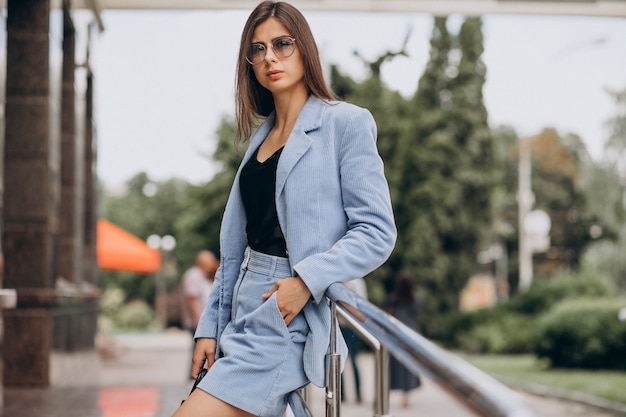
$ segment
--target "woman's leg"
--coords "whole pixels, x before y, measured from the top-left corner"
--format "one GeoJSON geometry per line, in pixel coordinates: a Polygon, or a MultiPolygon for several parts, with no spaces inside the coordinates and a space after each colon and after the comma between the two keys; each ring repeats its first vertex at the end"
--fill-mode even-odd
{"type": "Polygon", "coordinates": [[[403,394],[402,401],[402,407],[404,408],[408,408],[409,406],[409,400],[410,392],[408,391],[403,391],[402,396],[403,394]]]}
{"type": "Polygon", "coordinates": [[[201,390],[196,389],[175,412],[171,417],[254,417],[254,415],[233,406],[201,390]]]}

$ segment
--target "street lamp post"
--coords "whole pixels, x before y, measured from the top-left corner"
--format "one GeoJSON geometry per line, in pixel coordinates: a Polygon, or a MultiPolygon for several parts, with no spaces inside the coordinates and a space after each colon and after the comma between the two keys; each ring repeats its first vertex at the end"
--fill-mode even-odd
{"type": "Polygon", "coordinates": [[[533,271],[532,258],[532,253],[526,232],[525,223],[526,217],[534,203],[534,197],[531,187],[531,158],[530,147],[527,139],[520,142],[519,150],[518,183],[518,207],[519,251],[519,291],[524,291],[529,288],[532,280],[533,271]]]}
{"type": "Polygon", "coordinates": [[[535,202],[535,198],[531,185],[531,151],[530,142],[531,138],[520,141],[519,150],[518,197],[519,255],[519,291],[526,291],[530,287],[533,277],[533,254],[547,251],[550,244],[549,237],[549,233],[551,226],[551,222],[547,213],[541,210],[531,210],[535,202]]]}
{"type": "Polygon", "coordinates": [[[167,293],[166,289],[164,268],[167,263],[169,255],[174,249],[176,246],[176,239],[170,235],[158,236],[160,235],[153,234],[148,237],[147,244],[154,249],[159,250],[161,257],[161,264],[159,269],[155,275],[155,308],[159,321],[164,328],[167,323],[167,306],[166,299],[167,293]]]}

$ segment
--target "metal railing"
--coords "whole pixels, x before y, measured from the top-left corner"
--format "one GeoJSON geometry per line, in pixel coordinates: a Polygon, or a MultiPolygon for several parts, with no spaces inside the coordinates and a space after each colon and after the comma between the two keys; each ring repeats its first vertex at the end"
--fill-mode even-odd
{"type": "MultiPolygon", "coordinates": [[[[389,417],[389,374],[388,363],[390,354],[416,375],[423,374],[455,396],[459,402],[480,416],[487,417],[538,417],[524,401],[522,397],[497,380],[467,362],[434,344],[393,317],[362,298],[341,284],[333,284],[327,291],[326,295],[332,303],[332,323],[336,322],[337,315],[341,316],[360,337],[374,349],[376,360],[376,381],[374,409],[374,417],[389,417]]],[[[329,381],[326,391],[326,417],[341,417],[340,388],[340,358],[336,351],[336,326],[333,326],[331,337],[332,350],[330,357],[329,381]]],[[[306,394],[296,397],[291,405],[295,417],[311,417],[312,415],[306,404],[306,394]]]]}

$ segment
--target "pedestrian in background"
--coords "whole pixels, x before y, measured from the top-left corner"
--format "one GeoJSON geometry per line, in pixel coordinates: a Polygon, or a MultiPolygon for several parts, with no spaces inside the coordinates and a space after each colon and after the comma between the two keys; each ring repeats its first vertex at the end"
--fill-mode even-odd
{"type": "MultiPolygon", "coordinates": [[[[285,2],[264,1],[256,7],[246,21],[241,38],[237,64],[236,93],[237,139],[249,142],[229,195],[220,230],[220,264],[213,289],[195,334],[196,348],[193,359],[193,377],[206,365],[208,373],[175,413],[174,417],[283,416],[290,401],[309,383],[322,387],[327,383],[327,355],[332,325],[338,329],[339,354],[345,359],[347,348],[325,298],[329,285],[365,276],[386,261],[395,244],[396,231],[384,167],[376,146],[376,123],[368,110],[337,100],[325,81],[318,49],[307,21],[296,8],[285,2]]],[[[207,41],[209,49],[220,38],[207,41]]]]}
{"type": "Polygon", "coordinates": [[[213,253],[207,250],[202,250],[196,255],[195,264],[184,273],[181,282],[181,316],[183,327],[194,334],[202,312],[205,306],[215,278],[215,274],[219,266],[219,262],[213,253]]]}
{"type": "MultiPolygon", "coordinates": [[[[202,312],[204,309],[208,299],[219,263],[213,252],[207,250],[203,250],[197,253],[195,260],[195,264],[184,273],[181,282],[181,319],[183,327],[189,331],[193,337],[194,335],[202,312]]],[[[192,354],[195,349],[195,345],[192,345],[192,354]]]]}
{"type": "MultiPolygon", "coordinates": [[[[420,311],[420,306],[419,299],[416,297],[414,287],[414,277],[410,274],[406,272],[401,272],[396,279],[394,290],[389,299],[388,308],[389,313],[414,331],[419,332],[418,316],[420,311]]],[[[406,409],[409,405],[409,397],[410,391],[417,388],[422,384],[419,376],[413,373],[398,361],[395,357],[390,356],[390,390],[402,390],[403,394],[402,401],[402,406],[406,409]]]]}

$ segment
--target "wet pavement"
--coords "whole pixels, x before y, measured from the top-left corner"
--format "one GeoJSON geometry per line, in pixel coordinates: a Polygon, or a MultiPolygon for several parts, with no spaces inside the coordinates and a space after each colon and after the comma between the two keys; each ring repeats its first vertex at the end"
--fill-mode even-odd
{"type": "MultiPolygon", "coordinates": [[[[191,347],[191,338],[187,332],[175,330],[161,333],[116,335],[108,339],[106,356],[97,358],[93,369],[86,369],[85,373],[93,373],[92,382],[73,387],[71,382],[45,389],[22,389],[4,388],[4,402],[0,417],[169,417],[188,393],[191,385],[188,376],[191,347]]],[[[423,386],[411,392],[409,406],[403,409],[401,393],[392,391],[390,398],[390,415],[396,417],[471,417],[475,416],[445,391],[427,379],[423,378],[423,386]]],[[[346,400],[342,405],[341,415],[345,417],[358,417],[373,416],[374,380],[374,362],[372,354],[362,353],[357,357],[361,376],[363,403],[357,404],[354,400],[351,369],[347,366],[344,378],[346,400]]],[[[606,417],[625,416],[626,413],[620,414],[574,402],[527,394],[521,394],[539,417],[606,417]]],[[[314,416],[321,417],[325,415],[324,391],[315,387],[309,391],[309,403],[314,416]]]]}

